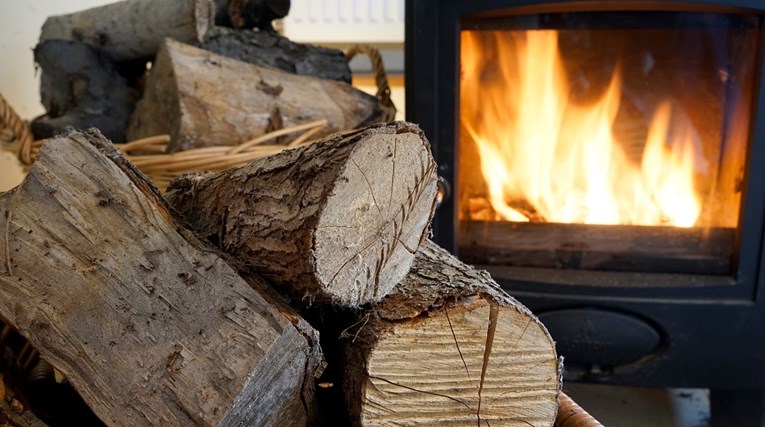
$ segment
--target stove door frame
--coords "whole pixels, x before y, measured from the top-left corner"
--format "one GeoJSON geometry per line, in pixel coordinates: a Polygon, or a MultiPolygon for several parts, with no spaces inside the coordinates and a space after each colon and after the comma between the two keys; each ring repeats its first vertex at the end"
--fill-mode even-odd
{"type": "MultiPolygon", "coordinates": [[[[729,276],[682,276],[663,274],[615,274],[605,280],[597,273],[574,274],[574,283],[553,280],[543,271],[521,277],[516,271],[489,270],[503,287],[537,313],[579,307],[595,307],[632,314],[655,326],[662,335],[662,347],[651,356],[615,370],[608,375],[588,375],[578,378],[586,381],[643,386],[700,387],[734,389],[747,388],[765,389],[765,348],[759,344],[765,337],[765,258],[763,254],[763,224],[765,216],[765,168],[754,168],[751,164],[765,164],[765,77],[762,62],[765,51],[765,32],[761,31],[759,44],[751,130],[746,174],[748,181],[760,184],[747,186],[743,193],[738,246],[738,259],[734,260],[735,272],[729,276]]],[[[765,1],[753,6],[749,0],[701,0],[693,2],[662,1],[642,2],[603,0],[587,1],[477,0],[470,2],[442,2],[438,0],[406,0],[405,54],[406,108],[407,119],[420,125],[429,139],[442,176],[455,194],[459,99],[459,37],[462,17],[482,13],[492,16],[500,11],[538,13],[543,11],[624,9],[657,10],[695,10],[724,11],[736,9],[765,18],[765,1]]],[[[451,251],[456,252],[455,236],[457,225],[454,197],[448,197],[438,210],[433,225],[435,241],[451,251]]]]}

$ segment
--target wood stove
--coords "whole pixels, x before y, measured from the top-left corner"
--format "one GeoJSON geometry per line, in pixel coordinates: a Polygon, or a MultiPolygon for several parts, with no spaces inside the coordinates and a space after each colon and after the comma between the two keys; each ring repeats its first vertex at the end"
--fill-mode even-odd
{"type": "Polygon", "coordinates": [[[765,105],[762,26],[765,2],[730,0],[684,2],[480,0],[470,2],[408,1],[406,8],[406,61],[407,119],[419,123],[430,140],[448,194],[434,220],[434,239],[463,259],[489,271],[500,284],[536,312],[551,331],[566,362],[566,379],[622,385],[711,388],[713,421],[721,425],[762,425],[765,399],[765,323],[763,227],[765,212],[765,105]]]}

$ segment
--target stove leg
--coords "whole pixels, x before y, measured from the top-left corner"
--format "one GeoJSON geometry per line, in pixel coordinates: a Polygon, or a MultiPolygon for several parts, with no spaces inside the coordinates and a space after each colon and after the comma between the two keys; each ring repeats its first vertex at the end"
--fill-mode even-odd
{"type": "Polygon", "coordinates": [[[710,391],[711,427],[729,427],[733,426],[748,427],[765,427],[765,388],[759,389],[713,389],[710,391]]]}

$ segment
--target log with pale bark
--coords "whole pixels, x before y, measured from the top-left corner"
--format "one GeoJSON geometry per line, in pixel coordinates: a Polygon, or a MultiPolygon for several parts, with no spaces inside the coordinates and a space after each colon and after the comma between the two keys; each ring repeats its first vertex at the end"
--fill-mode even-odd
{"type": "Polygon", "coordinates": [[[172,182],[164,196],[186,219],[193,229],[246,262],[286,293],[309,302],[315,300],[353,306],[381,299],[409,271],[416,250],[425,237],[435,206],[437,176],[436,166],[423,133],[416,125],[403,122],[375,125],[362,130],[334,135],[312,144],[255,161],[243,167],[212,174],[184,176],[172,182]]]}
{"type": "Polygon", "coordinates": [[[23,184],[0,197],[0,316],[27,338],[46,360],[62,371],[98,416],[110,425],[304,425],[311,412],[314,377],[322,365],[316,332],[282,302],[273,296],[256,277],[248,285],[219,252],[197,238],[178,221],[152,184],[114,149],[96,130],[59,137],[46,142],[23,184]]]}
{"type": "Polygon", "coordinates": [[[137,104],[127,131],[128,139],[133,140],[160,134],[170,134],[173,142],[167,147],[170,152],[208,146],[236,145],[274,130],[324,119],[329,123],[322,134],[357,128],[381,121],[382,112],[377,99],[342,82],[298,75],[233,59],[192,46],[168,39],[159,52],[149,75],[143,99],[137,104]]]}
{"type": "Polygon", "coordinates": [[[49,17],[43,25],[39,42],[56,39],[61,40],[81,41],[106,52],[117,61],[151,57],[156,53],[166,37],[191,43],[202,41],[207,32],[215,23],[216,5],[210,0],[125,0],[74,13],[49,17]]]}
{"type": "MultiPolygon", "coordinates": [[[[486,272],[474,270],[428,240],[420,247],[410,273],[382,301],[346,320],[349,326],[343,330],[339,340],[341,362],[328,357],[329,367],[341,365],[335,385],[342,384],[345,403],[350,412],[351,426],[393,425],[461,425],[552,426],[556,417],[558,393],[560,389],[560,366],[551,337],[535,316],[517,301],[502,291],[486,272]]],[[[333,344],[324,344],[333,337],[320,328],[323,345],[329,354],[333,344]]]]}

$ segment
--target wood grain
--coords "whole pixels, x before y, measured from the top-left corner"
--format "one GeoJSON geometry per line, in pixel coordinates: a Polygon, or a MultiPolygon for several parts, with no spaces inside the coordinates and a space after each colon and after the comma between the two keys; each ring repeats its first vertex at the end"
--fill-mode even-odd
{"type": "Polygon", "coordinates": [[[99,417],[108,425],[305,425],[311,411],[313,377],[321,363],[316,333],[301,318],[266,290],[262,280],[252,276],[247,284],[217,251],[200,241],[176,219],[153,185],[118,153],[111,143],[95,130],[85,133],[75,133],[48,141],[41,149],[40,156],[21,185],[0,197],[0,256],[0,316],[20,332],[50,363],[63,372],[99,417]]]}
{"type": "Polygon", "coordinates": [[[459,224],[458,245],[460,258],[472,264],[624,271],[723,275],[730,273],[735,237],[735,228],[686,228],[650,226],[562,224],[552,223],[519,223],[503,221],[485,221],[463,220],[459,224]]]}
{"type": "Polygon", "coordinates": [[[359,314],[342,335],[345,363],[341,376],[352,425],[472,425],[551,426],[554,422],[560,385],[559,366],[552,340],[544,327],[526,308],[503,292],[486,273],[474,270],[429,241],[422,245],[409,274],[383,300],[359,314]]]}
{"type": "Polygon", "coordinates": [[[170,134],[173,139],[167,150],[171,152],[201,147],[237,145],[271,131],[323,119],[329,124],[320,136],[338,131],[353,129],[381,121],[382,113],[377,99],[342,82],[294,74],[233,59],[192,46],[167,39],[158,54],[147,80],[146,89],[133,114],[127,132],[128,139],[133,140],[161,134],[170,134]]]}

